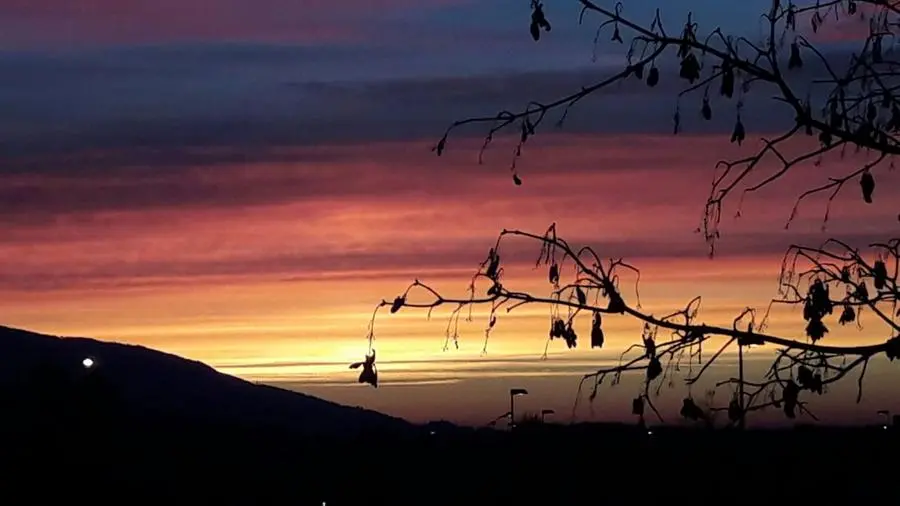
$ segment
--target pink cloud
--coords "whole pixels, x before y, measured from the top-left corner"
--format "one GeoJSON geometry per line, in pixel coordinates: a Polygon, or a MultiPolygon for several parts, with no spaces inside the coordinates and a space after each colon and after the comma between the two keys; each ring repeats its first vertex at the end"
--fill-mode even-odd
{"type": "MultiPolygon", "coordinates": [[[[692,232],[698,225],[716,160],[743,152],[715,137],[621,136],[546,136],[535,140],[519,163],[525,185],[515,187],[505,168],[510,150],[501,142],[480,166],[475,162],[474,142],[458,142],[446,157],[435,157],[424,142],[372,144],[364,146],[297,149],[297,163],[259,163],[98,172],[91,177],[37,175],[5,176],[1,213],[6,233],[0,254],[18,261],[0,268],[8,287],[122,286],[160,279],[173,283],[180,279],[259,276],[271,279],[307,279],[318,274],[332,276],[464,269],[478,262],[501,228],[543,230],[554,220],[569,239],[601,246],[609,255],[636,258],[704,258],[704,241],[692,232]]],[[[801,167],[782,184],[746,198],[742,220],[732,219],[739,194],[732,200],[723,224],[722,253],[733,256],[778,255],[799,233],[813,243],[826,237],[820,231],[825,199],[813,199],[804,206],[791,233],[782,231],[797,193],[860,161],[852,157],[818,167],[801,167]]],[[[876,236],[896,210],[862,205],[854,183],[835,205],[830,231],[864,238],[876,236]]],[[[892,198],[894,172],[878,172],[880,202],[892,198]]],[[[530,263],[532,251],[509,252],[520,263],[530,263]]]]}
{"type": "MultiPolygon", "coordinates": [[[[36,2],[25,0],[1,0],[0,7],[1,40],[11,43],[95,43],[122,42],[137,43],[180,40],[225,40],[232,39],[314,43],[355,40],[364,33],[366,22],[374,15],[389,10],[423,7],[423,3],[410,0],[353,0],[337,3],[320,0],[297,1],[285,0],[162,0],[154,2],[143,2],[135,0],[88,0],[76,2],[57,0],[36,2]]],[[[460,2],[451,0],[432,0],[424,8],[460,2]]]]}
{"type": "Polygon", "coordinates": [[[847,13],[842,3],[840,7],[840,15],[836,20],[833,7],[822,11],[821,15],[824,21],[818,25],[818,29],[814,31],[811,25],[811,14],[807,14],[798,20],[798,27],[803,34],[813,42],[825,43],[834,42],[860,42],[866,40],[871,33],[871,20],[874,15],[880,15],[882,8],[867,3],[857,2],[857,13],[852,16],[847,13]]]}

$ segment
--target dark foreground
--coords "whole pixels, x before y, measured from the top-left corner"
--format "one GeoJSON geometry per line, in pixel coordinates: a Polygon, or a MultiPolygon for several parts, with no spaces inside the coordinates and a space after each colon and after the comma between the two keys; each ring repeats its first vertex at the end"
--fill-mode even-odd
{"type": "Polygon", "coordinates": [[[565,505],[660,501],[674,503],[775,504],[825,500],[829,505],[851,500],[860,506],[896,500],[898,431],[878,428],[847,431],[814,429],[777,432],[717,432],[655,429],[652,435],[638,429],[546,426],[523,429],[517,433],[458,431],[432,434],[430,430],[386,435],[361,435],[349,440],[293,438],[290,434],[236,427],[217,428],[109,419],[67,422],[64,428],[48,422],[5,424],[2,428],[2,489],[6,497],[19,497],[9,504],[56,503],[61,500],[92,503],[151,504],[163,500],[177,504],[341,504],[430,505],[512,503],[565,505]]]}

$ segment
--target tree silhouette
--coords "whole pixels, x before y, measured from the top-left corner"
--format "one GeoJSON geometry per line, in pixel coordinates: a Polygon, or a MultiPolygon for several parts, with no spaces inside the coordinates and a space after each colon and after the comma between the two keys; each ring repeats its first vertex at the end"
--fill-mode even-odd
{"type": "MultiPolygon", "coordinates": [[[[900,266],[900,238],[873,244],[864,253],[835,238],[815,247],[791,245],[785,255],[779,283],[779,296],[769,305],[802,305],[806,336],[799,338],[766,334],[768,309],[763,316],[748,307],[727,326],[707,325],[698,319],[701,299],[697,296],[679,310],[660,318],[641,311],[639,291],[640,270],[622,259],[606,259],[590,247],[571,245],[557,235],[555,223],[543,235],[517,230],[503,230],[469,285],[468,298],[449,298],[417,279],[396,299],[379,303],[370,325],[369,340],[374,339],[374,321],[380,307],[433,309],[445,305],[454,307],[447,333],[448,342],[457,338],[458,319],[467,307],[489,305],[488,336],[503,308],[508,312],[524,304],[544,304],[551,309],[550,339],[563,339],[571,349],[579,342],[572,322],[582,313],[591,314],[591,348],[604,346],[603,321],[610,315],[625,315],[644,323],[641,340],[625,351],[620,365],[586,375],[582,383],[592,385],[591,399],[607,377],[616,383],[623,373],[634,372],[646,376],[642,391],[632,402],[632,412],[643,421],[645,404],[658,415],[649,395],[686,362],[699,365],[685,380],[693,385],[723,353],[736,347],[739,355],[739,375],[716,384],[736,390],[728,405],[702,409],[690,396],[683,400],[681,416],[710,423],[715,412],[724,411],[731,423],[744,426],[747,413],[776,406],[790,419],[807,410],[805,397],[824,394],[826,387],[858,369],[858,402],[869,360],[882,352],[891,360],[900,355],[900,334],[897,279],[900,266]],[[551,292],[547,297],[509,289],[503,282],[502,246],[512,239],[523,239],[541,246],[537,265],[546,268],[551,292]],[[864,310],[887,329],[886,341],[854,346],[827,345],[828,325],[856,323],[864,310]],[[755,381],[744,378],[743,351],[747,346],[777,347],[776,357],[764,377],[755,381]],[[635,277],[634,294],[624,292],[621,281],[627,276],[635,277]],[[411,291],[423,292],[428,300],[412,303],[409,298],[411,291]],[[704,356],[703,347],[715,339],[724,341],[704,356]]],[[[699,95],[700,118],[712,119],[711,94],[733,104],[735,121],[729,142],[743,144],[748,132],[742,118],[745,97],[752,93],[774,94],[773,100],[792,114],[794,120],[777,136],[762,139],[762,147],[742,159],[720,161],[699,228],[713,257],[725,202],[738,192],[743,196],[779,182],[795,168],[806,162],[821,163],[825,155],[853,149],[872,154],[864,164],[799,194],[787,224],[791,224],[802,201],[815,194],[828,194],[824,222],[829,218],[831,203],[850,181],[858,181],[861,198],[870,205],[877,197],[875,172],[890,164],[900,150],[899,60],[895,58],[893,46],[900,16],[900,0],[820,0],[805,6],[777,0],[761,16],[764,35],[756,42],[742,36],[728,36],[718,27],[704,34],[689,12],[678,31],[667,31],[658,10],[648,26],[628,18],[621,2],[610,9],[590,0],[573,0],[582,4],[580,23],[597,16],[597,42],[604,36],[626,48],[627,65],[604,80],[548,103],[531,102],[523,110],[454,121],[432,150],[442,155],[454,130],[464,125],[489,125],[481,154],[497,136],[510,131],[519,137],[510,169],[516,186],[524,183],[515,165],[527,140],[541,131],[547,119],[555,114],[560,127],[574,106],[586,97],[626,80],[640,80],[652,88],[664,80],[684,82],[674,101],[673,134],[682,131],[682,111],[688,98],[699,95]],[[847,61],[835,62],[809,40],[842,19],[868,28],[859,38],[860,47],[847,61]],[[790,156],[786,143],[802,135],[818,139],[815,147],[790,156]],[[827,78],[798,80],[798,70],[813,63],[821,66],[827,78]],[[764,159],[776,161],[777,169],[754,182],[764,159]],[[669,72],[667,62],[677,65],[669,72]]],[[[536,42],[550,35],[550,13],[540,2],[532,1],[531,33],[536,42]]]]}

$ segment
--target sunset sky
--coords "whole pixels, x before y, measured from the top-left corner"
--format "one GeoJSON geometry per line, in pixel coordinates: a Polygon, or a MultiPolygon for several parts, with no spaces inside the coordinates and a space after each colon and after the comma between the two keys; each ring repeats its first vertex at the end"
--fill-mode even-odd
{"type": "MultiPolygon", "coordinates": [[[[733,104],[714,101],[715,121],[701,125],[698,96],[683,101],[684,135],[670,136],[678,73],[668,72],[655,90],[633,80],[586,100],[563,129],[547,130],[530,141],[518,163],[524,186],[514,186],[508,172],[514,144],[502,138],[476,163],[483,130],[469,128],[450,138],[447,155],[438,158],[429,150],[451,121],[564,95],[617,71],[623,62],[623,48],[603,39],[593,59],[594,23],[578,26],[577,0],[545,1],[554,30],[535,45],[528,34],[529,8],[525,0],[156,0],[0,0],[0,255],[0,323],[41,332],[135,343],[209,363],[224,372],[422,421],[441,418],[475,424],[503,413],[510,386],[529,388],[523,410],[551,408],[568,420],[580,375],[617,361],[620,351],[637,339],[642,325],[624,318],[609,320],[606,349],[570,351],[556,341],[543,361],[548,310],[526,306],[501,318],[483,357],[484,311],[461,327],[460,349],[443,350],[448,311],[385,313],[375,322],[382,388],[358,385],[347,365],[365,355],[367,327],[375,303],[398,295],[416,277],[451,295],[464,296],[469,279],[503,227],[542,233],[553,221],[569,243],[593,245],[602,256],[623,256],[642,269],[641,297],[647,312],[670,313],[702,294],[704,321],[726,326],[747,305],[764,310],[776,291],[782,254],[791,243],[817,244],[834,234],[859,247],[897,233],[897,173],[880,167],[875,205],[863,204],[855,184],[837,198],[826,233],[821,230],[825,199],[809,199],[788,232],[784,226],[797,194],[865,161],[864,153],[800,167],[779,185],[746,197],[741,220],[733,220],[735,199],[726,211],[718,256],[710,261],[697,228],[717,160],[747,154],[759,146],[759,134],[776,132],[789,117],[764,95],[748,96],[744,120],[752,134],[742,148],[727,142],[734,116],[733,104]]],[[[690,9],[701,26],[756,37],[758,17],[770,0],[627,2],[632,17],[649,23],[655,6],[665,3],[664,19],[674,32],[690,9]]],[[[838,418],[871,422],[888,401],[896,370],[879,361],[871,366],[866,401],[855,407],[853,379],[813,406],[838,418]]],[[[549,294],[546,272],[532,270],[540,248],[521,239],[506,250],[509,288],[549,294]]],[[[636,377],[605,391],[592,409],[579,408],[578,419],[625,418],[639,383],[636,377]]],[[[800,312],[780,311],[773,315],[771,332],[802,338],[800,312]]],[[[875,326],[831,334],[832,342],[881,342],[889,336],[875,326]]],[[[853,38],[854,26],[820,34],[830,59],[848,55],[840,42],[853,38]]],[[[766,366],[769,351],[757,350],[753,370],[766,366]]],[[[662,403],[674,409],[682,394],[673,391],[662,403]]],[[[715,377],[731,374],[727,356],[715,377]]],[[[791,146],[798,150],[810,145],[805,137],[791,146]]]]}

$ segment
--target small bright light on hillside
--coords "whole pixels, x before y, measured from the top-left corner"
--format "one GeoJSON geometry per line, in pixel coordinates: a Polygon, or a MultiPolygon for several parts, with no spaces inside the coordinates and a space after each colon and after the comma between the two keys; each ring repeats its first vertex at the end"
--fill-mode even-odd
{"type": "Polygon", "coordinates": [[[84,368],[88,369],[92,368],[95,364],[94,360],[90,358],[87,358],[83,359],[82,364],[84,368]]]}

